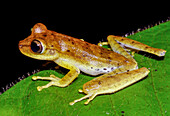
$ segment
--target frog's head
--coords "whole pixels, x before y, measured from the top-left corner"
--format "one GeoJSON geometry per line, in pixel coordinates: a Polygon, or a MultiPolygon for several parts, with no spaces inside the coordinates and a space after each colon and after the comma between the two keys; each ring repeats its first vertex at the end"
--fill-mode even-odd
{"type": "Polygon", "coordinates": [[[57,50],[53,47],[55,46],[50,44],[53,42],[53,37],[52,35],[51,37],[49,33],[52,31],[47,30],[46,26],[40,23],[37,23],[32,29],[32,34],[23,40],[22,39],[19,43],[19,49],[21,52],[23,54],[32,58],[38,59],[41,60],[52,60],[57,59],[59,55],[58,56],[57,50]],[[52,39],[48,39],[51,38],[52,38],[52,39]]]}

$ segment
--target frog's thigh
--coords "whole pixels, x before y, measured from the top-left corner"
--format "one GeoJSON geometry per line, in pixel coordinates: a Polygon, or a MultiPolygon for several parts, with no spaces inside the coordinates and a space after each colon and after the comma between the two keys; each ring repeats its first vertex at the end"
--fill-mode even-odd
{"type": "Polygon", "coordinates": [[[98,95],[100,94],[113,93],[122,89],[134,83],[143,78],[147,75],[148,75],[149,71],[147,68],[143,67],[144,68],[137,69],[132,71],[126,72],[112,76],[113,75],[107,76],[98,77],[88,82],[83,85],[83,90],[79,90],[79,92],[83,92],[87,94],[87,95],[70,103],[70,105],[72,105],[77,102],[81,101],[81,100],[89,98],[85,104],[87,104],[92,100],[98,95]]]}
{"type": "Polygon", "coordinates": [[[111,36],[111,35],[107,37],[109,45],[110,45],[113,51],[122,55],[127,58],[132,60],[132,61],[136,63],[136,62],[130,54],[117,42],[116,37],[117,36],[111,36]]]}
{"type": "Polygon", "coordinates": [[[130,54],[117,42],[116,37],[117,36],[111,36],[111,35],[107,37],[108,41],[109,42],[102,42],[98,44],[100,46],[109,44],[114,52],[115,52],[122,55],[127,58],[132,60],[132,61],[136,63],[136,62],[130,54]]]}

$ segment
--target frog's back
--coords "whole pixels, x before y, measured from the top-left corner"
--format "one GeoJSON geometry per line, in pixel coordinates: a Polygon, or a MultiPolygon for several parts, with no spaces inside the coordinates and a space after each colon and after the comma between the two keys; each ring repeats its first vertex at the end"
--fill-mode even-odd
{"type": "Polygon", "coordinates": [[[103,62],[102,60],[104,60],[105,63],[106,61],[106,60],[111,63],[112,62],[116,60],[118,61],[121,60],[122,62],[123,58],[125,60],[126,58],[119,54],[107,49],[94,44],[89,43],[80,39],[79,39],[69,36],[55,32],[53,32],[54,38],[55,38],[55,42],[57,42],[57,46],[56,47],[58,46],[60,50],[59,51],[63,54],[72,57],[82,60],[97,60],[97,59],[102,61],[103,62]]]}

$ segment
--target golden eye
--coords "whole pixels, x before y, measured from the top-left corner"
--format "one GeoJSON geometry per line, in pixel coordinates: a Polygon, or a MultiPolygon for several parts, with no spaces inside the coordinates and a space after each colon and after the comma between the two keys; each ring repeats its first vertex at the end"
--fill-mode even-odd
{"type": "Polygon", "coordinates": [[[31,50],[36,53],[42,53],[43,51],[43,47],[42,43],[38,40],[33,40],[31,43],[31,50]]]}

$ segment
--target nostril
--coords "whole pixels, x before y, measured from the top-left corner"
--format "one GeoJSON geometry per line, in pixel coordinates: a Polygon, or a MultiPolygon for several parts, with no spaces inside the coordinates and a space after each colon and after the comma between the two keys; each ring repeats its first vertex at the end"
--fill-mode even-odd
{"type": "Polygon", "coordinates": [[[19,45],[19,48],[22,48],[23,45],[19,45]]]}

